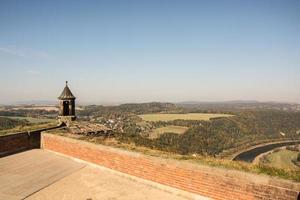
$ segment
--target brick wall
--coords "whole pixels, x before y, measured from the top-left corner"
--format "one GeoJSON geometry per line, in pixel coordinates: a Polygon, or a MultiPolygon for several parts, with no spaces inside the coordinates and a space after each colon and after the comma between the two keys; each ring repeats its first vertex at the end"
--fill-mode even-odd
{"type": "Polygon", "coordinates": [[[15,153],[35,148],[40,148],[40,134],[39,130],[34,132],[29,132],[31,133],[26,132],[8,135],[2,136],[0,138],[0,157],[6,156],[15,153]]]}
{"type": "Polygon", "coordinates": [[[40,148],[41,144],[41,132],[62,127],[63,125],[57,125],[59,126],[50,127],[32,131],[26,132],[22,132],[8,135],[0,136],[0,157],[6,156],[9,155],[23,151],[36,148],[40,148]]]}
{"type": "Polygon", "coordinates": [[[262,176],[233,170],[228,170],[204,166],[191,163],[187,161],[180,161],[169,159],[165,159],[153,157],[141,154],[104,146],[102,145],[96,145],[85,142],[59,136],[47,134],[42,134],[42,144],[43,148],[64,154],[90,162],[115,170],[138,177],[156,182],[173,187],[212,198],[221,200],[228,199],[266,199],[295,200],[299,196],[300,184],[290,181],[283,180],[266,176],[262,176]]]}

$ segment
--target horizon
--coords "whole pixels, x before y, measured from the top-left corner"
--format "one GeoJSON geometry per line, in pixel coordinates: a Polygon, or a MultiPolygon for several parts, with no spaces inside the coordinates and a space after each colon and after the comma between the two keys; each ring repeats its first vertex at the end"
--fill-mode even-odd
{"type": "MultiPolygon", "coordinates": [[[[118,101],[112,102],[101,102],[97,101],[93,102],[84,102],[76,101],[76,105],[79,106],[99,105],[102,106],[117,106],[127,104],[138,104],[157,103],[161,103],[182,104],[200,104],[247,104],[251,103],[258,104],[289,104],[300,105],[300,103],[294,102],[273,101],[267,101],[247,100],[229,100],[227,101],[180,101],[176,102],[162,101],[155,101],[135,102],[116,102],[118,101]]],[[[0,106],[58,106],[59,101],[51,100],[28,100],[26,101],[20,101],[0,104],[0,106]]]]}
{"type": "Polygon", "coordinates": [[[21,1],[0,1],[0,93],[0,104],[14,104],[14,102],[39,101],[56,101],[64,86],[64,82],[68,79],[70,88],[80,102],[122,102],[129,103],[152,102],[181,102],[185,101],[208,102],[249,101],[293,103],[300,103],[300,1],[293,0],[285,1],[183,1],[133,1],[92,1],[87,4],[85,1],[30,1],[22,2],[21,1]]]}

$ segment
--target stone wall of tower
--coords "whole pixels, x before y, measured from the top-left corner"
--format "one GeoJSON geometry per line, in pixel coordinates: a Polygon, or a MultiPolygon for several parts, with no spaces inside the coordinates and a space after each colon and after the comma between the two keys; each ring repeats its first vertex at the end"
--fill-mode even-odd
{"type": "Polygon", "coordinates": [[[74,115],[75,117],[75,100],[73,99],[74,100],[70,100],[69,107],[69,109],[70,115],[74,115]]]}
{"type": "Polygon", "coordinates": [[[75,116],[75,100],[73,99],[69,99],[71,100],[60,100],[59,103],[59,116],[75,116]],[[64,102],[68,102],[69,110],[68,108],[69,112],[68,114],[64,114],[64,102]]]}

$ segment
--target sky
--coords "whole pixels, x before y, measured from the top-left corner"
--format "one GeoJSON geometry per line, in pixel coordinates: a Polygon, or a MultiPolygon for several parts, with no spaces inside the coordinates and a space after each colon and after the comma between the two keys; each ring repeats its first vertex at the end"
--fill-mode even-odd
{"type": "Polygon", "coordinates": [[[0,104],[5,104],[32,100],[36,101],[43,100],[56,101],[68,79],[72,91],[79,102],[92,103],[146,102],[155,101],[172,102],[191,101],[216,101],[247,100],[293,102],[300,103],[300,0],[253,0],[249,1],[219,0],[143,0],[71,1],[65,0],[29,1],[0,0],[0,104]]]}

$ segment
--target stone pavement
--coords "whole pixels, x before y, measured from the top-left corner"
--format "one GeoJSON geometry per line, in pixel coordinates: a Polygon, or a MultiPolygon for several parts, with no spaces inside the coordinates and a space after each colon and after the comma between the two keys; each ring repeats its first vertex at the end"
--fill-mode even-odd
{"type": "Polygon", "coordinates": [[[190,193],[167,187],[151,182],[144,181],[137,178],[131,177],[100,167],[96,167],[92,165],[82,162],[44,150],[36,149],[0,158],[0,199],[13,200],[18,199],[39,200],[37,199],[54,200],[95,200],[99,199],[104,200],[144,200],[169,199],[174,200],[203,199],[190,193]]]}

